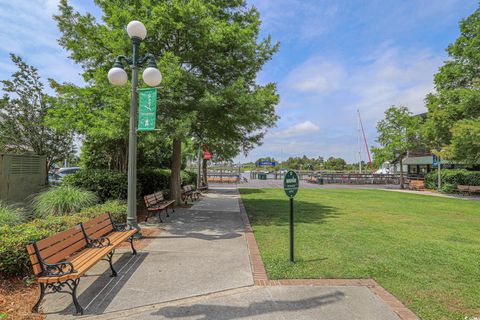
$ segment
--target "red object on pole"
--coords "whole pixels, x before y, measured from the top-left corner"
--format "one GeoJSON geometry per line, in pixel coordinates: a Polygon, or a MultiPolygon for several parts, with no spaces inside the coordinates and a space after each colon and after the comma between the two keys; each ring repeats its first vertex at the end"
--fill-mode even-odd
{"type": "Polygon", "coordinates": [[[212,153],[209,152],[205,144],[204,146],[204,160],[210,160],[212,157],[212,153]]]}
{"type": "Polygon", "coordinates": [[[374,174],[374,170],[372,161],[370,152],[368,146],[368,145],[365,134],[362,120],[361,119],[360,113],[358,110],[358,114],[362,131],[363,136],[365,145],[369,160],[370,166],[372,173],[373,174],[374,174]]]}

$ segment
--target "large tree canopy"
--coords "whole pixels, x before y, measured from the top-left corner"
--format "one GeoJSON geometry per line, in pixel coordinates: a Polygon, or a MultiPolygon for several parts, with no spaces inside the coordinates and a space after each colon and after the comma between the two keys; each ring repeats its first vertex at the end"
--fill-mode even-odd
{"type": "Polygon", "coordinates": [[[18,153],[34,152],[35,154],[47,156],[47,170],[56,162],[68,158],[73,152],[73,138],[71,130],[61,132],[50,128],[45,122],[45,117],[48,111],[52,109],[56,103],[55,99],[44,92],[44,86],[36,68],[27,64],[18,56],[11,54],[11,59],[18,69],[12,75],[11,80],[2,80],[4,94],[0,101],[0,151],[18,153]]]}
{"type": "MultiPolygon", "coordinates": [[[[60,13],[55,18],[62,34],[59,43],[70,52],[71,59],[82,65],[87,86],[81,88],[68,84],[54,84],[63,101],[51,118],[68,116],[64,124],[90,136],[102,136],[114,139],[126,139],[128,132],[129,91],[125,88],[114,88],[107,82],[106,75],[117,55],[130,55],[131,43],[126,34],[125,27],[130,20],[141,20],[148,30],[147,38],[141,43],[141,51],[154,54],[163,77],[158,96],[158,126],[161,130],[160,134],[174,140],[173,149],[179,151],[178,143],[194,136],[199,143],[230,143],[236,146],[236,152],[249,150],[260,142],[266,128],[274,125],[277,118],[274,108],[278,101],[275,84],[256,85],[256,75],[277,49],[277,45],[272,45],[270,38],[259,40],[260,22],[258,11],[241,0],[174,0],[170,1],[134,0],[95,1],[103,14],[101,22],[96,20],[92,14],[80,14],[65,0],[60,1],[60,13]]],[[[174,154],[173,163],[181,158],[174,154]]],[[[174,176],[177,170],[171,170],[174,176]]]]}
{"type": "Polygon", "coordinates": [[[480,164],[480,41],[480,8],[470,16],[460,22],[460,37],[446,49],[450,59],[440,68],[434,80],[437,92],[427,96],[428,117],[424,127],[424,134],[432,149],[443,152],[447,157],[456,161],[468,164],[480,164]]]}

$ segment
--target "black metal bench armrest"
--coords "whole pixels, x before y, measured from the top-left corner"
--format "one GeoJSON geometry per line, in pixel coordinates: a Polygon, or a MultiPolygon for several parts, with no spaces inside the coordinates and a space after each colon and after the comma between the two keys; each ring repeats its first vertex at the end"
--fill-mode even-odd
{"type": "Polygon", "coordinates": [[[39,275],[44,276],[61,276],[70,274],[78,272],[74,269],[74,268],[73,264],[71,262],[67,261],[63,261],[56,263],[50,264],[43,261],[41,261],[41,266],[42,264],[43,269],[42,273],[39,275]]]}
{"type": "Polygon", "coordinates": [[[102,237],[94,239],[88,237],[87,240],[87,246],[93,248],[101,248],[112,245],[108,237],[102,237]]]}

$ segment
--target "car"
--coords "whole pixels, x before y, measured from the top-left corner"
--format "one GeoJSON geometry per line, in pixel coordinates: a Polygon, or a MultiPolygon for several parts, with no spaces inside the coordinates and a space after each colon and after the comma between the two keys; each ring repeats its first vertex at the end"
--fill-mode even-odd
{"type": "Polygon", "coordinates": [[[52,171],[48,173],[48,180],[50,185],[52,185],[56,186],[60,185],[63,178],[66,175],[75,173],[80,170],[80,167],[65,167],[59,169],[54,172],[52,172],[52,171]]]}
{"type": "Polygon", "coordinates": [[[65,168],[60,168],[56,173],[63,178],[65,175],[70,174],[76,173],[76,172],[80,170],[80,167],[63,167],[65,168]]]}

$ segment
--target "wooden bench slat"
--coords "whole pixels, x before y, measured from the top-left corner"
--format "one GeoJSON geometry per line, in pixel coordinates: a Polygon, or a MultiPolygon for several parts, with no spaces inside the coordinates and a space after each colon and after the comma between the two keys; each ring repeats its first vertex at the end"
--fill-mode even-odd
{"type": "Polygon", "coordinates": [[[102,230],[106,228],[110,230],[107,231],[109,231],[113,229],[112,226],[110,219],[109,220],[105,220],[99,223],[94,225],[90,225],[89,227],[84,227],[84,229],[88,235],[95,233],[100,230],[102,230]]]}
{"type": "Polygon", "coordinates": [[[82,223],[84,229],[88,229],[91,228],[91,227],[106,221],[110,222],[110,218],[108,214],[108,212],[89,221],[82,223]]]}
{"type": "Polygon", "coordinates": [[[113,228],[111,224],[105,226],[101,229],[95,230],[97,231],[92,232],[92,230],[88,230],[86,231],[88,236],[92,239],[96,239],[100,238],[104,236],[113,230],[113,228]]]}
{"type": "Polygon", "coordinates": [[[68,247],[45,259],[43,260],[47,263],[56,263],[60,261],[62,261],[66,259],[70,256],[86,246],[86,242],[84,239],[83,241],[79,241],[76,243],[68,247]]]}
{"type": "Polygon", "coordinates": [[[75,244],[80,241],[82,241],[85,245],[86,243],[84,237],[83,232],[79,232],[69,238],[55,244],[40,251],[40,253],[43,259],[46,260],[50,257],[66,248],[75,244]]]}
{"type": "Polygon", "coordinates": [[[29,258],[32,265],[32,268],[35,275],[37,275],[42,272],[42,269],[40,265],[37,257],[35,251],[33,244],[29,244],[28,246],[27,244],[27,251],[29,254],[29,258]]]}
{"type": "Polygon", "coordinates": [[[77,225],[76,226],[56,234],[52,236],[45,239],[40,240],[36,242],[37,248],[41,251],[45,248],[50,246],[58,242],[62,241],[79,232],[82,232],[80,227],[81,226],[77,225]]]}

